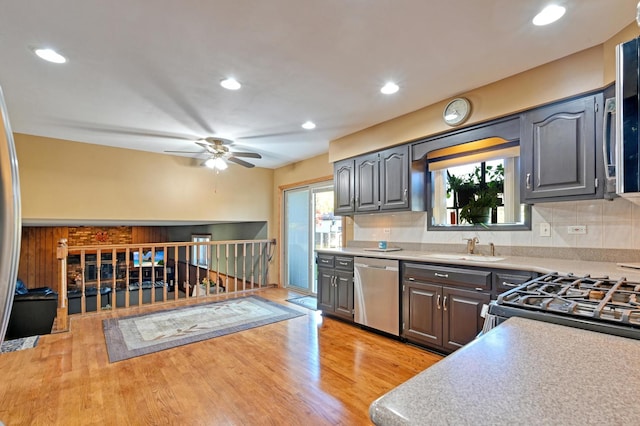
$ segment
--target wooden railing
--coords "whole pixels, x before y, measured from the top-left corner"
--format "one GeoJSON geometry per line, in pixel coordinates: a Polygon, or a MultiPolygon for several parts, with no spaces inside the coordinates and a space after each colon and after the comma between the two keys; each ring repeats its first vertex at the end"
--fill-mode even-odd
{"type": "Polygon", "coordinates": [[[64,239],[58,242],[57,256],[61,272],[58,317],[58,329],[67,327],[66,315],[80,314],[108,309],[117,309],[143,305],[168,302],[195,297],[202,297],[224,293],[236,293],[268,286],[269,265],[276,240],[247,240],[196,242],[180,242],[145,244],[129,244],[68,247],[64,239]]]}

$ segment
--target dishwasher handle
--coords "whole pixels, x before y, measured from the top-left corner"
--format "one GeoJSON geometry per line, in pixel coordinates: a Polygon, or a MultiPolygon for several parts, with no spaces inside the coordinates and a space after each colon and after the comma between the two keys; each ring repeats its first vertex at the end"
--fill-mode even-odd
{"type": "Polygon", "coordinates": [[[397,271],[400,269],[399,268],[392,266],[382,266],[366,264],[358,263],[354,263],[354,266],[357,267],[369,269],[387,270],[392,271],[397,271]]]}

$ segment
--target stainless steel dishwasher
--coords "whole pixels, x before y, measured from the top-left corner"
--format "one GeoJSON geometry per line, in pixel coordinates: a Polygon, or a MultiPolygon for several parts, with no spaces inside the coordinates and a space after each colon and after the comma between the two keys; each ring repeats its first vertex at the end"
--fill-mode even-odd
{"type": "Polygon", "coordinates": [[[355,257],[354,262],[354,321],[359,324],[397,336],[400,332],[399,321],[399,262],[395,260],[359,257],[355,257]]]}

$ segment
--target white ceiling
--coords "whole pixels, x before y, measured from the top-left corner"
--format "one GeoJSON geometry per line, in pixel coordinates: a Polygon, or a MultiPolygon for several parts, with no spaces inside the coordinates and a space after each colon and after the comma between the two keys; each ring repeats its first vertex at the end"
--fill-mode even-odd
{"type": "Polygon", "coordinates": [[[535,27],[529,22],[548,0],[271,0],[267,1],[227,0],[103,0],[0,0],[0,79],[14,132],[157,152],[168,150],[196,150],[195,140],[212,135],[236,140],[233,149],[262,153],[263,160],[250,160],[260,167],[273,168],[326,152],[329,141],[444,99],[604,42],[635,19],[637,0],[556,0],[567,7],[565,18],[547,27],[535,27]],[[65,65],[49,64],[35,57],[30,48],[53,47],[69,59],[65,65]],[[228,91],[220,87],[219,80],[232,75],[244,85],[240,91],[228,91]],[[387,97],[378,90],[388,79],[398,82],[401,91],[387,97]],[[305,120],[313,120],[318,127],[310,132],[300,127],[305,120]]]}

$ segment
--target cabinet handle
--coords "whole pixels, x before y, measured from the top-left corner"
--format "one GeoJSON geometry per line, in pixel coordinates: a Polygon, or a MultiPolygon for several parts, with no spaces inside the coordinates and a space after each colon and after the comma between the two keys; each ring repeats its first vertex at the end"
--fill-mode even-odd
{"type": "Polygon", "coordinates": [[[527,173],[526,176],[526,189],[531,189],[531,173],[527,173]]]}
{"type": "Polygon", "coordinates": [[[448,278],[448,274],[444,274],[438,273],[437,272],[433,274],[437,277],[444,278],[448,278]]]}
{"type": "Polygon", "coordinates": [[[504,281],[502,283],[503,286],[508,287],[516,287],[517,285],[518,284],[511,283],[504,281]]]}
{"type": "Polygon", "coordinates": [[[355,197],[352,197],[351,200],[351,206],[354,206],[355,204],[355,197]]]}
{"type": "Polygon", "coordinates": [[[406,187],[404,190],[404,200],[405,202],[408,201],[408,190],[406,187]]]}
{"type": "Polygon", "coordinates": [[[410,277],[409,276],[408,281],[415,281],[415,278],[414,277],[410,277]]]}
{"type": "Polygon", "coordinates": [[[441,305],[440,303],[441,299],[441,295],[439,293],[437,296],[437,309],[439,310],[441,309],[441,305]]]}
{"type": "Polygon", "coordinates": [[[348,264],[348,262],[341,262],[340,260],[339,264],[343,266],[347,266],[348,264]]]}
{"type": "Polygon", "coordinates": [[[443,305],[444,312],[445,311],[447,311],[447,297],[449,296],[444,296],[443,305]]]}
{"type": "Polygon", "coordinates": [[[483,291],[483,288],[477,287],[474,289],[477,291],[483,291]]]}

